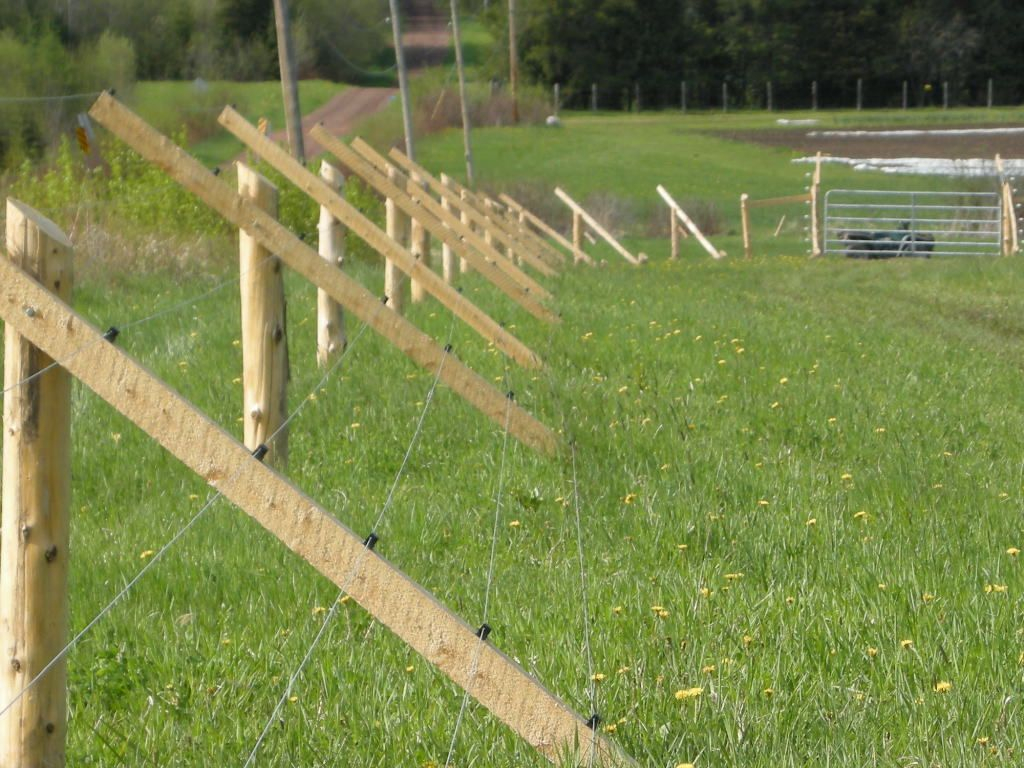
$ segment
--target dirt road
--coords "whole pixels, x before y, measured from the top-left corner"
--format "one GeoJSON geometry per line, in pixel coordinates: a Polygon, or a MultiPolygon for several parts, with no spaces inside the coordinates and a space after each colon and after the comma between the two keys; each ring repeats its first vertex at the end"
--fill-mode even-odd
{"type": "MultiPolygon", "coordinates": [[[[323,148],[308,134],[313,127],[322,121],[327,131],[336,136],[351,134],[361,120],[383,109],[398,93],[398,88],[376,88],[350,87],[335,96],[326,103],[303,118],[304,145],[307,160],[323,154],[323,148]]],[[[432,2],[407,2],[409,16],[404,21],[402,40],[408,66],[412,75],[425,68],[442,64],[448,52],[450,41],[447,15],[435,10],[432,2]]],[[[270,135],[275,141],[287,143],[286,130],[277,130],[270,135]]]]}

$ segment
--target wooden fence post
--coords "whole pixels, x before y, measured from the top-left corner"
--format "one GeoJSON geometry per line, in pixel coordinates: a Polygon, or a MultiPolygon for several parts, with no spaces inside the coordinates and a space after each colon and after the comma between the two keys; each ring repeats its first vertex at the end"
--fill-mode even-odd
{"type": "MultiPolygon", "coordinates": [[[[583,242],[583,222],[581,214],[576,211],[572,211],[572,238],[573,250],[577,253],[584,253],[583,242]]],[[[580,260],[578,256],[574,260],[575,263],[580,260]]]]}
{"type": "MultiPolygon", "coordinates": [[[[265,443],[269,450],[265,460],[274,466],[283,467],[287,461],[287,431],[283,430],[268,444],[270,437],[281,427],[287,416],[287,385],[289,376],[283,267],[279,259],[264,248],[244,230],[239,230],[240,252],[241,326],[243,365],[244,443],[251,451],[265,443]]],[[[239,194],[276,219],[278,213],[278,190],[270,181],[240,161],[237,165],[239,194]]]]}
{"type": "MultiPolygon", "coordinates": [[[[454,253],[450,245],[442,243],[442,266],[443,278],[446,283],[450,285],[454,285],[459,271],[458,262],[454,253]]],[[[442,208],[447,212],[451,213],[451,206],[450,202],[446,197],[442,197],[440,203],[442,208]]]]}
{"type": "Polygon", "coordinates": [[[905,79],[902,83],[902,88],[901,105],[902,110],[907,110],[908,106],[908,83],[905,79]]]}
{"type": "MultiPolygon", "coordinates": [[[[28,381],[24,381],[51,365],[51,359],[6,323],[4,365],[2,525],[0,535],[0,706],[6,706],[63,648],[68,636],[68,599],[67,590],[69,534],[71,377],[63,367],[55,367],[28,381]]],[[[67,702],[66,663],[62,659],[0,718],[0,766],[62,768],[65,764],[67,702]]],[[[65,302],[70,301],[73,278],[71,243],[55,224],[27,206],[9,198],[6,211],[6,246],[9,257],[65,302]]],[[[19,310],[32,319],[41,309],[26,305],[19,310]]]]}
{"type": "MultiPolygon", "coordinates": [[[[413,256],[427,268],[432,267],[431,240],[430,234],[418,218],[412,218],[410,233],[410,250],[413,256]]],[[[427,292],[424,286],[414,279],[411,283],[411,299],[413,303],[420,303],[426,298],[427,292]]],[[[423,188],[425,195],[427,186],[425,181],[419,178],[415,173],[410,176],[413,183],[423,188]]]]}
{"type": "Polygon", "coordinates": [[[674,211],[669,209],[669,220],[671,247],[670,260],[675,261],[679,259],[680,245],[680,231],[674,211]]]}
{"type": "MultiPolygon", "coordinates": [[[[403,288],[404,284],[404,275],[390,259],[385,259],[384,292],[388,300],[388,307],[399,314],[403,314],[405,305],[403,288]]],[[[386,231],[389,237],[405,248],[409,249],[409,241],[410,217],[401,211],[391,198],[387,198],[385,202],[386,222],[386,231]]],[[[394,183],[398,184],[398,171],[393,167],[388,167],[388,177],[394,183]]]]}
{"type": "Polygon", "coordinates": [[[812,86],[811,90],[812,94],[812,110],[817,112],[818,106],[818,84],[817,80],[812,81],[812,86]]]}
{"type": "Polygon", "coordinates": [[[745,258],[750,259],[752,254],[751,249],[749,209],[749,195],[743,192],[740,199],[743,245],[745,258]]]}
{"type": "Polygon", "coordinates": [[[863,78],[857,78],[856,85],[856,111],[862,111],[863,105],[863,78]]]}
{"type": "MultiPolygon", "coordinates": [[[[467,194],[464,190],[459,196],[462,203],[460,211],[460,221],[472,231],[476,229],[474,225],[470,214],[467,208],[467,194]]],[[[459,268],[460,273],[465,274],[471,272],[471,267],[467,259],[460,257],[459,268]]],[[[483,233],[483,238],[486,245],[493,247],[493,239],[491,233],[486,230],[483,233]]],[[[445,186],[450,186],[446,182],[445,186]]]]}
{"type": "MultiPolygon", "coordinates": [[[[347,340],[343,310],[340,304],[336,303],[322,288],[318,290],[317,313],[317,355],[318,365],[322,368],[327,368],[336,356],[346,348],[347,340]]],[[[325,206],[321,206],[318,228],[319,239],[318,248],[321,257],[338,268],[342,268],[346,254],[346,227],[333,216],[325,206]]],[[[332,188],[343,194],[345,178],[338,169],[326,161],[321,161],[320,177],[332,188]]]]}
{"type": "Polygon", "coordinates": [[[598,87],[596,83],[592,83],[591,88],[591,111],[596,113],[598,104],[598,87]]]}
{"type": "Polygon", "coordinates": [[[812,258],[820,256],[822,252],[820,233],[819,208],[819,200],[821,177],[821,164],[822,152],[816,152],[815,164],[810,191],[810,198],[811,254],[812,258]]]}

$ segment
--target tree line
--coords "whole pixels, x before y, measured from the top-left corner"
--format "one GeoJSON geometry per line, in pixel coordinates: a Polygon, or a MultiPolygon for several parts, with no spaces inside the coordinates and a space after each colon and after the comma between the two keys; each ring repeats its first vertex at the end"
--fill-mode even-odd
{"type": "MultiPolygon", "coordinates": [[[[910,106],[941,103],[941,83],[948,83],[951,104],[974,105],[986,103],[988,79],[993,78],[997,103],[1020,103],[1024,98],[1024,48],[1019,35],[1024,26],[1024,4],[1018,0],[845,0],[517,0],[521,76],[548,85],[559,83],[565,104],[582,108],[590,104],[591,84],[597,84],[601,108],[630,108],[638,90],[644,107],[679,106],[682,81],[687,83],[688,99],[693,106],[721,106],[723,82],[734,106],[764,107],[767,81],[772,81],[774,107],[807,109],[810,105],[812,83],[817,81],[820,107],[851,107],[855,103],[857,78],[864,80],[864,107],[900,106],[903,82],[907,81],[910,106]]],[[[487,17],[497,36],[507,42],[507,23],[499,6],[491,2],[487,17]]]]}

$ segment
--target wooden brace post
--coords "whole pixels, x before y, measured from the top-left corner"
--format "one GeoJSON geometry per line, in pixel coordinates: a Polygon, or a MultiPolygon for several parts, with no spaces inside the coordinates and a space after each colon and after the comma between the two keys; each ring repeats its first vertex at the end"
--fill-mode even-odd
{"type": "MultiPolygon", "coordinates": [[[[287,388],[289,376],[285,296],[281,261],[244,231],[240,230],[241,341],[243,364],[243,406],[244,444],[251,450],[262,444],[269,448],[265,461],[281,468],[287,464],[288,446],[287,430],[279,430],[287,417],[287,388]]],[[[248,199],[276,220],[278,214],[278,190],[270,181],[240,161],[237,165],[239,194],[248,199]]]]}
{"type": "MultiPolygon", "coordinates": [[[[409,250],[409,242],[411,218],[398,207],[393,199],[389,197],[385,201],[386,233],[403,251],[409,250]]],[[[388,307],[399,314],[403,314],[405,305],[405,276],[391,259],[386,258],[384,269],[384,292],[388,300],[388,307]]],[[[397,175],[396,169],[389,168],[388,173],[390,181],[394,182],[397,175]]]]}
{"type": "Polygon", "coordinates": [[[724,251],[717,250],[703,234],[696,225],[671,196],[663,186],[658,185],[656,189],[659,194],[682,223],[697,240],[702,246],[714,259],[718,259],[722,258],[726,255],[724,251]]]}
{"type": "Polygon", "coordinates": [[[547,291],[520,272],[506,271],[503,258],[499,254],[490,252],[486,244],[411,179],[406,179],[404,192],[400,182],[394,181],[355,151],[318,127],[311,132],[322,146],[379,193],[392,200],[456,253],[470,260],[481,274],[517,303],[536,317],[548,322],[557,322],[557,316],[541,304],[538,299],[551,296],[547,291]]]}
{"type": "MultiPolygon", "coordinates": [[[[328,264],[291,232],[218,179],[197,161],[105,92],[90,109],[91,116],[234,225],[245,229],[290,267],[324,290],[350,312],[390,342],[422,368],[435,372],[444,353],[431,338],[395,313],[381,311],[381,300],[343,272],[328,264]]],[[[442,371],[441,380],[495,423],[505,424],[506,397],[480,376],[456,359],[449,359],[442,371]]],[[[515,404],[509,422],[510,433],[529,447],[548,453],[554,453],[560,443],[551,430],[515,404]]]]}
{"type": "MultiPolygon", "coordinates": [[[[342,198],[325,183],[298,163],[273,142],[264,137],[229,106],[221,113],[220,122],[292,182],[351,228],[353,232],[380,253],[388,257],[408,275],[417,277],[429,292],[441,303],[502,352],[526,367],[541,367],[540,359],[514,336],[465,297],[442,280],[342,198]]],[[[402,206],[405,202],[395,199],[396,206],[402,206]]],[[[319,136],[314,129],[314,138],[319,136]]]]}
{"type": "Polygon", "coordinates": [[[810,204],[811,244],[811,258],[821,257],[822,252],[819,215],[819,199],[820,191],[822,154],[819,150],[816,155],[809,200],[810,204]]]}
{"type": "Polygon", "coordinates": [[[751,258],[750,218],[749,211],[749,195],[746,193],[742,193],[740,199],[741,215],[742,235],[744,251],[744,255],[747,260],[751,258]]]}
{"type": "MultiPolygon", "coordinates": [[[[431,239],[429,231],[424,225],[422,218],[410,215],[411,222],[410,239],[410,250],[413,256],[428,269],[432,269],[431,244],[431,239]]],[[[411,299],[413,303],[419,303],[425,300],[426,292],[420,281],[414,280],[411,285],[411,299]]],[[[413,177],[412,182],[425,188],[425,182],[420,181],[413,177]]]]}
{"type": "Polygon", "coordinates": [[[552,238],[563,248],[573,255],[574,263],[584,262],[593,266],[593,260],[583,252],[575,249],[572,243],[557,231],[522,205],[506,194],[502,194],[498,197],[515,210],[517,210],[525,217],[526,221],[540,232],[552,238]]]}
{"type": "MultiPolygon", "coordinates": [[[[4,330],[4,374],[2,511],[0,526],[0,707],[6,707],[61,651],[68,639],[68,573],[71,464],[71,377],[62,366],[47,370],[53,359],[8,321],[4,330]]],[[[67,677],[65,660],[61,660],[0,718],[0,766],[64,767],[67,729],[67,677]]],[[[19,201],[6,201],[6,254],[0,254],[2,265],[32,281],[39,292],[70,300],[73,277],[72,244],[53,222],[19,201]]],[[[44,310],[31,300],[9,307],[29,322],[44,310]]]]}
{"type": "MultiPolygon", "coordinates": [[[[590,728],[581,717],[492,644],[478,637],[476,630],[441,604],[426,590],[365,545],[364,540],[268,466],[253,457],[247,449],[114,344],[106,342],[96,329],[11,262],[0,258],[0,317],[15,331],[39,347],[202,478],[333,583],[346,589],[351,597],[413,649],[468,692],[552,763],[575,751],[584,765],[592,755],[601,766],[636,766],[635,762],[612,743],[590,728]],[[31,318],[24,312],[27,306],[37,310],[31,318]]],[[[504,408],[514,407],[511,400],[505,399],[504,408]]],[[[383,315],[399,321],[391,312],[383,315]]]]}
{"type": "MultiPolygon", "coordinates": [[[[320,368],[328,368],[335,358],[342,353],[347,346],[343,308],[322,289],[318,287],[317,316],[317,360],[320,368]]],[[[318,228],[318,251],[323,259],[339,269],[343,267],[346,254],[346,228],[331,212],[327,206],[321,204],[318,228]]],[[[341,197],[343,193],[345,180],[342,172],[326,161],[321,161],[320,176],[324,183],[341,197]]]]}
{"type": "Polygon", "coordinates": [[[631,264],[636,265],[642,264],[643,260],[634,256],[626,249],[598,222],[581,206],[577,203],[566,193],[562,189],[555,187],[555,193],[574,213],[579,215],[594,232],[600,236],[631,264]]]}
{"type": "MultiPolygon", "coordinates": [[[[527,275],[486,242],[482,236],[474,231],[472,219],[466,211],[459,208],[457,195],[441,195],[441,201],[448,203],[447,214],[445,209],[409,179],[406,184],[406,190],[415,202],[449,227],[472,248],[535,297],[546,300],[551,298],[551,293],[527,275]],[[455,217],[451,210],[453,206],[460,211],[459,217],[455,217]]],[[[356,160],[361,157],[368,165],[382,174],[390,163],[361,139],[354,139],[351,149],[318,127],[312,133],[336,157],[356,160]]],[[[456,249],[460,255],[460,272],[465,273],[474,268],[488,275],[494,271],[484,269],[480,262],[464,249],[456,249]]],[[[431,177],[420,174],[432,190],[437,181],[431,177]]],[[[520,303],[529,311],[539,317],[528,305],[520,303]]]]}

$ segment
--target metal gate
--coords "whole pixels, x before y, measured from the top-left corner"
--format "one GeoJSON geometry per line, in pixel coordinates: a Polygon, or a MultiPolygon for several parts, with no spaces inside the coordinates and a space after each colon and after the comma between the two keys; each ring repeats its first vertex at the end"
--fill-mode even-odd
{"type": "Polygon", "coordinates": [[[1001,251],[1002,207],[997,192],[926,192],[832,189],[825,194],[824,229],[824,253],[837,253],[856,258],[887,258],[896,256],[967,255],[999,255],[1001,251]]]}

